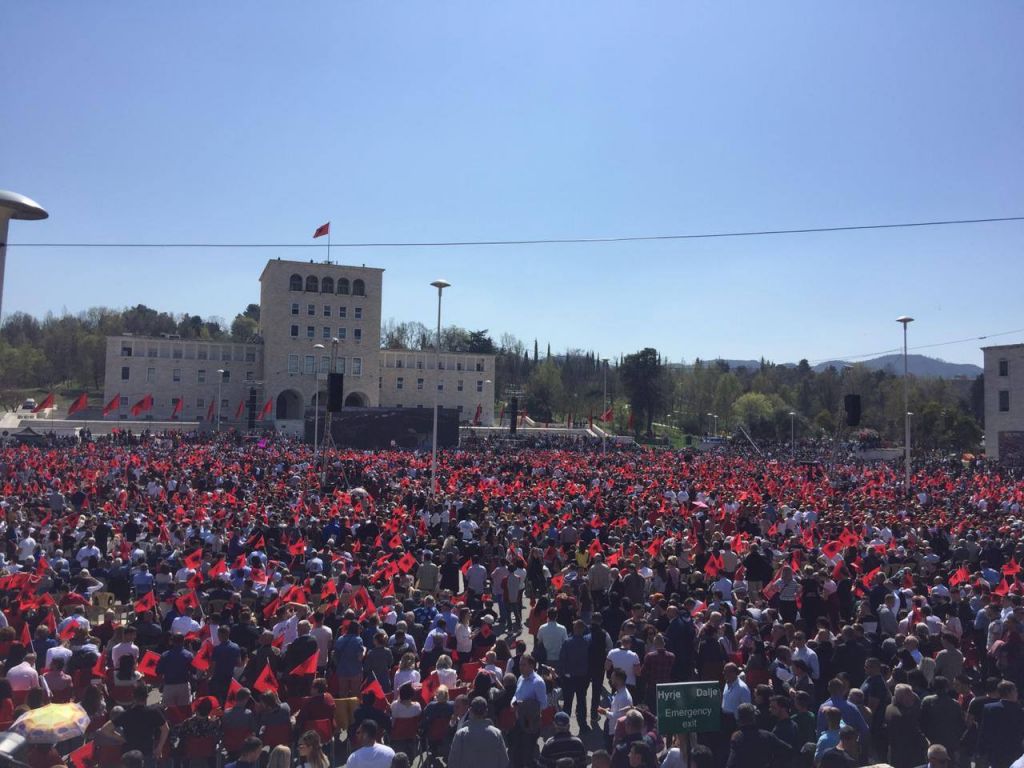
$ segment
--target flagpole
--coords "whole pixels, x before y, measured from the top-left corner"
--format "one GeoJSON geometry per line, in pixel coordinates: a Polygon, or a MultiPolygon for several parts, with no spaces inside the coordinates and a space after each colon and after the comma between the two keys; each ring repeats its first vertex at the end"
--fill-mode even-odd
{"type": "Polygon", "coordinates": [[[331,264],[330,253],[331,241],[331,237],[329,225],[328,224],[327,241],[327,264],[331,264]]]}

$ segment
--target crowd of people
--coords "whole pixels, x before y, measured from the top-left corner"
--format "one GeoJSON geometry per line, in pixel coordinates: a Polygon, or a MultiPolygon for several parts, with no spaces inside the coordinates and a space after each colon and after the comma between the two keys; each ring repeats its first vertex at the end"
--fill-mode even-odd
{"type": "Polygon", "coordinates": [[[440,453],[435,489],[428,455],[400,451],[314,453],[304,444],[276,436],[106,436],[75,444],[0,448],[0,609],[0,731],[48,703],[78,702],[89,717],[86,732],[56,743],[30,743],[16,757],[33,768],[229,764],[239,768],[441,766],[648,768],[893,765],[1009,768],[1024,752],[1024,712],[1017,700],[1024,677],[1021,527],[1024,477],[980,460],[918,466],[907,494],[899,467],[829,459],[810,465],[723,449],[694,455],[584,443],[527,447],[506,442],[440,453]],[[661,733],[657,716],[657,685],[682,680],[720,683],[719,728],[698,734],[661,733]]]}

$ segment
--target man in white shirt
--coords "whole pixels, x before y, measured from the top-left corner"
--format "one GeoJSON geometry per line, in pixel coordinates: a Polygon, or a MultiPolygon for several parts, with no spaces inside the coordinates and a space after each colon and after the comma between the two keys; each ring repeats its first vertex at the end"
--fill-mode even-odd
{"type": "Polygon", "coordinates": [[[539,628],[537,638],[544,647],[547,659],[552,664],[558,660],[560,656],[562,645],[569,637],[566,628],[557,622],[557,616],[555,612],[549,612],[547,622],[539,628]]]}
{"type": "Polygon", "coordinates": [[[195,632],[199,632],[202,625],[193,618],[194,612],[194,608],[188,606],[183,615],[176,617],[171,624],[171,633],[184,636],[195,632]]]}
{"type": "Polygon", "coordinates": [[[614,735],[616,726],[621,717],[625,716],[626,712],[632,707],[633,703],[632,697],[627,687],[626,676],[623,671],[618,669],[612,672],[611,679],[612,693],[609,707],[598,706],[598,712],[606,716],[606,727],[609,743],[614,735]]]}
{"type": "Polygon", "coordinates": [[[12,690],[17,692],[26,691],[41,687],[40,678],[35,668],[36,660],[36,656],[33,652],[25,655],[25,658],[23,662],[11,668],[8,672],[6,676],[12,690]]]}
{"type": "Polygon", "coordinates": [[[130,655],[134,657],[137,663],[140,656],[140,649],[134,643],[136,632],[135,628],[129,626],[124,628],[123,635],[123,640],[111,648],[111,662],[114,669],[118,669],[119,661],[123,656],[130,655]]]}
{"type": "Polygon", "coordinates": [[[608,652],[606,660],[606,670],[610,672],[617,669],[623,672],[626,677],[626,685],[632,687],[636,685],[636,677],[639,672],[641,665],[639,657],[631,648],[631,638],[627,635],[620,639],[620,647],[615,648],[608,652]]]}
{"type": "Polygon", "coordinates": [[[802,660],[807,664],[810,671],[810,676],[812,680],[817,681],[820,674],[819,660],[815,651],[809,648],[806,644],[806,637],[805,633],[801,631],[794,632],[793,643],[793,648],[791,656],[793,660],[802,660]]]}
{"type": "Polygon", "coordinates": [[[333,645],[333,633],[331,629],[323,624],[323,614],[318,612],[313,615],[314,624],[309,634],[317,642],[318,650],[318,670],[322,670],[326,669],[328,662],[330,650],[333,645]]]}
{"type": "Polygon", "coordinates": [[[99,548],[96,546],[95,539],[89,538],[84,546],[79,549],[75,556],[75,558],[82,567],[88,567],[90,559],[94,557],[98,559],[101,554],[99,548]]]}
{"type": "Polygon", "coordinates": [[[735,718],[738,707],[742,704],[751,702],[751,693],[744,681],[739,678],[739,669],[734,663],[725,664],[723,672],[725,680],[723,688],[722,712],[735,718]]]}
{"type": "Polygon", "coordinates": [[[378,733],[378,726],[376,721],[367,719],[360,724],[356,733],[358,742],[362,745],[350,755],[346,763],[349,768],[390,768],[395,752],[390,747],[377,743],[378,733]]]}

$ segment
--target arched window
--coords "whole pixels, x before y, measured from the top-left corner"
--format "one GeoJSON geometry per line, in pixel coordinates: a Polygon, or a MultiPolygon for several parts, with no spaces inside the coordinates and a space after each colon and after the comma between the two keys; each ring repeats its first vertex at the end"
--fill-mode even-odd
{"type": "Polygon", "coordinates": [[[294,291],[301,291],[303,286],[302,280],[301,276],[297,274],[293,274],[290,278],[290,283],[289,290],[294,291]]]}
{"type": "Polygon", "coordinates": [[[318,292],[319,286],[318,279],[314,276],[307,276],[305,283],[305,292],[318,292]]]}
{"type": "Polygon", "coordinates": [[[332,278],[328,277],[324,277],[321,281],[321,292],[334,294],[334,282],[332,278]]]}
{"type": "Polygon", "coordinates": [[[365,296],[365,288],[364,281],[360,279],[355,279],[352,284],[352,294],[356,296],[365,296]]]}
{"type": "Polygon", "coordinates": [[[337,294],[342,295],[340,294],[347,295],[350,293],[350,284],[348,278],[340,278],[337,283],[337,294]]]}

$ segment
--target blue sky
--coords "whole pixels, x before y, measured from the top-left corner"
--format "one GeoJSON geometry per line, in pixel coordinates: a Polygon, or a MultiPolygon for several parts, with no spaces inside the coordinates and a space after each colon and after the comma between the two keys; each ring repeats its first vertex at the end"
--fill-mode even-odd
{"type": "MultiPolygon", "coordinates": [[[[469,240],[682,233],[1024,215],[1024,5],[1015,0],[888,2],[527,2],[234,2],[175,4],[104,2],[5,3],[0,10],[0,73],[4,78],[0,147],[0,186],[32,196],[52,212],[49,221],[12,224],[3,311],[58,312],[142,302],[160,309],[226,317],[258,298],[258,274],[266,257],[323,258],[324,251],[46,250],[13,247],[19,242],[308,242],[314,228],[329,218],[335,242],[469,240]]],[[[896,315],[913,314],[911,346],[1024,328],[1019,296],[1024,271],[1024,222],[945,228],[613,245],[335,250],[336,260],[386,267],[384,316],[431,322],[434,277],[447,277],[445,321],[551,344],[554,351],[583,346],[611,356],[652,345],[673,359],[701,357],[823,359],[895,348],[902,342],[896,315]]],[[[946,360],[981,362],[977,343],[940,348],[946,360]]],[[[1022,332],[992,341],[1024,342],[1022,332]]]]}

